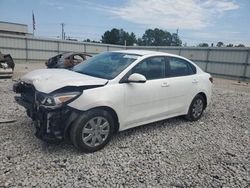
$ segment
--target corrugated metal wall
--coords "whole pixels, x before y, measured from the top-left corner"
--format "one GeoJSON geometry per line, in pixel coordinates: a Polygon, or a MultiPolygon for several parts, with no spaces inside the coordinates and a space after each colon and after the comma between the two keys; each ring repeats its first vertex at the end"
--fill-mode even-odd
{"type": "MultiPolygon", "coordinates": [[[[175,54],[180,55],[192,60],[204,70],[214,75],[231,78],[239,79],[250,80],[250,48],[215,48],[181,47],[154,47],[130,46],[125,49],[143,49],[166,52],[175,54]]],[[[119,50],[126,48],[123,46],[94,43],[78,42],[57,40],[51,39],[38,38],[20,37],[21,36],[0,35],[0,51],[3,53],[10,53],[14,59],[16,63],[23,62],[31,62],[29,63],[44,62],[49,58],[59,53],[69,51],[74,51],[85,52],[93,55],[97,54],[101,52],[119,50]]]]}

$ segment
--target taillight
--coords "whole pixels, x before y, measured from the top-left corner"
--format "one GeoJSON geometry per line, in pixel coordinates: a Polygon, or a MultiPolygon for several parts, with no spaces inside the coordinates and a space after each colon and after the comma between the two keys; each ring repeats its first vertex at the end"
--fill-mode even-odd
{"type": "Polygon", "coordinates": [[[213,82],[213,78],[211,76],[209,79],[212,84],[213,82]]]}

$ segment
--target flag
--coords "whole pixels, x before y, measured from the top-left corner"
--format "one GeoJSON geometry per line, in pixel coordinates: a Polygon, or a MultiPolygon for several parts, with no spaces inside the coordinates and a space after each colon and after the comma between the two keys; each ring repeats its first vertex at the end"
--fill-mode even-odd
{"type": "Polygon", "coordinates": [[[33,27],[33,32],[35,29],[35,17],[33,12],[32,10],[32,15],[33,27]]]}

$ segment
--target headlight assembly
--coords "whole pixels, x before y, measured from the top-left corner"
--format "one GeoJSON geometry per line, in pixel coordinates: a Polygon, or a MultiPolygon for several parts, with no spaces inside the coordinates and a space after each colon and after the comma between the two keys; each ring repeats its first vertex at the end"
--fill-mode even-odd
{"type": "Polygon", "coordinates": [[[59,107],[72,101],[78,97],[81,93],[82,92],[68,92],[66,93],[61,93],[52,95],[42,94],[41,93],[37,94],[36,100],[37,100],[40,105],[47,107],[59,107]]]}
{"type": "Polygon", "coordinates": [[[70,101],[80,95],[80,93],[78,93],[74,92],[74,93],[63,94],[58,96],[55,96],[54,99],[55,104],[58,105],[69,102],[70,101]]]}

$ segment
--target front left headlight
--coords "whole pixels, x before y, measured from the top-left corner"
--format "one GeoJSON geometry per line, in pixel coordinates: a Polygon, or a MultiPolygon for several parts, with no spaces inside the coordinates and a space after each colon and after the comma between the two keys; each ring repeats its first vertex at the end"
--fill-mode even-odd
{"type": "Polygon", "coordinates": [[[81,93],[82,92],[70,92],[66,93],[62,93],[53,95],[44,95],[41,97],[40,98],[39,103],[44,106],[49,107],[58,107],[62,106],[62,105],[70,102],[77,98],[81,93]]]}

